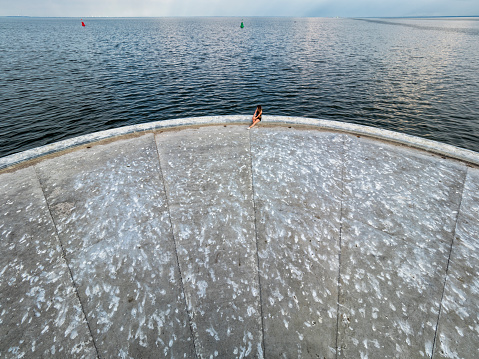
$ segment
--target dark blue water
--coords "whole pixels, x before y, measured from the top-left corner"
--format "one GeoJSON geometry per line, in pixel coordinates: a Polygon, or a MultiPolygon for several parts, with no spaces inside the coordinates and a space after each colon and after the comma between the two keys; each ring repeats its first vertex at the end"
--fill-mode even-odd
{"type": "Polygon", "coordinates": [[[128,125],[190,116],[252,114],[257,104],[263,104],[264,114],[310,117],[350,122],[403,132],[479,151],[479,18],[391,19],[259,18],[244,18],[245,28],[240,30],[240,18],[86,19],[86,28],[81,27],[80,19],[0,18],[0,157],[82,134],[128,125]]]}

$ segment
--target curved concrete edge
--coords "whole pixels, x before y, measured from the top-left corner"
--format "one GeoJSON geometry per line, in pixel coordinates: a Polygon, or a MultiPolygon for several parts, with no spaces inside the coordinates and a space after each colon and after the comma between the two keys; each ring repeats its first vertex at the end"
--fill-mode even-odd
{"type": "MultiPolygon", "coordinates": [[[[72,138],[0,158],[0,170],[43,156],[73,148],[82,145],[119,136],[150,131],[179,127],[227,124],[244,124],[249,123],[251,115],[231,115],[229,116],[213,116],[195,117],[158,121],[135,125],[121,127],[116,129],[106,130],[72,138]]],[[[400,144],[456,159],[462,161],[479,166],[479,153],[473,151],[407,134],[361,125],[343,122],[310,118],[282,116],[270,116],[264,115],[262,123],[266,125],[270,124],[279,125],[297,125],[317,127],[323,130],[330,130],[366,136],[400,144]]]]}
{"type": "Polygon", "coordinates": [[[370,137],[400,144],[433,153],[442,155],[476,165],[479,165],[479,153],[443,143],[415,136],[393,131],[367,126],[337,121],[292,117],[275,116],[271,118],[264,116],[270,123],[290,123],[314,126],[324,129],[337,131],[370,137]]]}
{"type": "Polygon", "coordinates": [[[214,125],[226,123],[247,123],[249,116],[241,115],[235,115],[233,116],[211,116],[186,118],[158,121],[135,125],[121,127],[116,129],[106,130],[84,135],[42,146],[0,158],[0,170],[43,156],[73,148],[79,146],[115,137],[138,133],[178,127],[214,125]]]}

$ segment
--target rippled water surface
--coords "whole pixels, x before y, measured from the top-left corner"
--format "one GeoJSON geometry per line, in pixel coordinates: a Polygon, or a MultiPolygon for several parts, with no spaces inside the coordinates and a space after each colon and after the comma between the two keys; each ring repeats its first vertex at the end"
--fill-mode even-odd
{"type": "Polygon", "coordinates": [[[0,157],[74,136],[127,125],[184,117],[211,115],[253,114],[256,104],[263,104],[264,114],[309,117],[350,122],[404,132],[479,151],[479,18],[391,19],[259,18],[244,18],[245,28],[240,30],[241,18],[84,19],[86,27],[82,28],[79,19],[0,18],[0,157]]]}

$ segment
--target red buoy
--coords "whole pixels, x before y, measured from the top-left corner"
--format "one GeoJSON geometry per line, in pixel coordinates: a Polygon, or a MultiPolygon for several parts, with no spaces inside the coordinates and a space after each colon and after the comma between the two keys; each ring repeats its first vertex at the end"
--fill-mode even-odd
{"type": "Polygon", "coordinates": [[[82,20],[81,18],[81,23],[84,28],[85,26],[85,24],[82,20]]]}

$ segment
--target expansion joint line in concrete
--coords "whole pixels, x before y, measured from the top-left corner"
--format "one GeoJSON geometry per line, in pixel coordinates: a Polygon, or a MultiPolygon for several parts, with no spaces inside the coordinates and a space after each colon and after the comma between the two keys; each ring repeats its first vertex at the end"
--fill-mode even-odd
{"type": "Polygon", "coordinates": [[[442,308],[442,306],[445,290],[447,280],[450,261],[451,256],[453,248],[454,240],[456,234],[457,226],[458,221],[461,210],[462,202],[464,193],[465,183],[467,179],[468,172],[468,168],[466,166],[466,171],[464,177],[462,185],[461,194],[459,204],[455,221],[454,232],[453,230],[452,237],[449,252],[446,268],[445,276],[443,285],[443,289],[439,306],[437,321],[435,331],[432,348],[431,354],[431,358],[433,358],[436,344],[437,335],[439,324],[442,308]]]}
{"type": "Polygon", "coordinates": [[[62,256],[68,269],[71,281],[77,298],[80,304],[81,309],[91,337],[93,345],[97,354],[97,358],[101,358],[99,353],[93,333],[80,296],[79,293],[77,284],[74,279],[72,271],[67,258],[65,249],[61,240],[57,225],[45,193],[44,186],[37,171],[36,166],[33,166],[37,180],[40,185],[44,199],[48,209],[50,217],[55,228],[55,232],[62,251],[62,256]]]}
{"type": "Polygon", "coordinates": [[[257,265],[258,280],[259,292],[261,323],[262,337],[263,357],[266,357],[265,337],[264,330],[263,302],[262,297],[261,277],[260,272],[259,247],[258,241],[257,222],[256,202],[255,197],[254,172],[253,174],[253,154],[251,148],[251,131],[249,131],[249,142],[250,162],[251,178],[252,194],[254,217],[254,223],[255,233],[257,265]]]}
{"type": "Polygon", "coordinates": [[[190,330],[194,348],[196,357],[198,356],[192,322],[191,323],[192,316],[188,308],[188,304],[186,298],[186,294],[184,288],[184,284],[182,272],[180,267],[178,254],[176,240],[171,219],[170,207],[169,204],[170,202],[165,182],[162,168],[161,163],[160,154],[156,139],[156,135],[153,135],[153,139],[155,143],[155,147],[157,152],[159,169],[160,173],[159,174],[161,178],[160,179],[163,185],[163,190],[165,194],[169,223],[173,239],[174,248],[176,260],[177,265],[180,277],[181,291],[183,295],[185,307],[187,313],[190,330]]]}
{"type": "Polygon", "coordinates": [[[342,135],[343,140],[341,156],[341,188],[340,211],[340,220],[338,248],[338,274],[337,285],[338,291],[337,306],[336,341],[335,347],[336,349],[336,358],[338,358],[339,352],[338,342],[339,338],[339,330],[340,308],[340,300],[341,278],[341,259],[342,237],[343,211],[344,191],[344,180],[345,158],[345,134],[342,135]]]}

